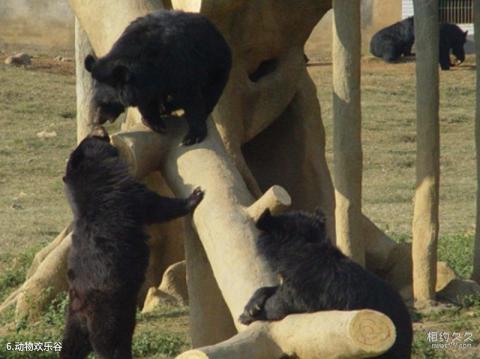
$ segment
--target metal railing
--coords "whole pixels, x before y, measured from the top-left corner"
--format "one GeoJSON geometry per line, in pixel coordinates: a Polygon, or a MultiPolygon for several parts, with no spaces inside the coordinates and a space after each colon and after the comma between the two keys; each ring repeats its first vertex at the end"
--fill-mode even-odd
{"type": "Polygon", "coordinates": [[[464,24],[473,23],[473,0],[439,0],[439,14],[440,22],[446,22],[460,24],[464,24]]]}

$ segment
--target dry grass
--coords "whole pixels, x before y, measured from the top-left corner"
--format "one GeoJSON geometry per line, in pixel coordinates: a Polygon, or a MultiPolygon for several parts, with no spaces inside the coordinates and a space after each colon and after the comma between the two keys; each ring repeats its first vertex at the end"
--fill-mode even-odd
{"type": "Polygon", "coordinates": [[[75,77],[35,71],[0,65],[0,217],[0,243],[2,247],[2,254],[14,254],[28,246],[41,244],[51,240],[70,219],[70,211],[63,197],[63,184],[61,179],[64,169],[65,160],[75,143],[75,77]],[[56,131],[57,137],[50,139],[39,139],[36,134],[42,130],[56,131]]]}
{"type": "MultiPolygon", "coordinates": [[[[410,236],[415,180],[415,62],[409,62],[392,65],[387,65],[373,58],[366,58],[362,65],[362,134],[364,157],[363,192],[363,207],[366,214],[385,231],[396,236],[410,236]]],[[[441,108],[440,112],[441,132],[441,160],[440,235],[471,234],[474,228],[475,204],[475,165],[474,132],[475,74],[472,58],[468,58],[466,64],[450,71],[441,72],[440,77],[441,108]]],[[[332,157],[331,66],[309,66],[310,72],[317,84],[318,96],[322,106],[322,114],[327,133],[327,154],[331,164],[332,157]]]]}

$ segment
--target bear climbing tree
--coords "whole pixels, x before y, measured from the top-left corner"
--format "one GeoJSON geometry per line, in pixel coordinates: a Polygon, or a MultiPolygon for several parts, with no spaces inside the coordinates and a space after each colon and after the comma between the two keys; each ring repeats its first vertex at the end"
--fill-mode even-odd
{"type": "MultiPolygon", "coordinates": [[[[266,207],[274,214],[287,208],[311,210],[318,206],[326,215],[327,232],[335,239],[335,200],[334,189],[325,156],[325,135],[315,86],[305,66],[303,48],[313,28],[331,7],[331,1],[306,0],[290,1],[206,0],[129,0],[119,6],[117,1],[69,0],[88,42],[78,30],[77,53],[88,53],[89,43],[98,58],[105,55],[128,24],[138,17],[163,7],[203,13],[216,25],[232,49],[232,70],[224,92],[208,121],[208,135],[202,143],[187,147],[179,145],[187,129],[181,121],[168,121],[166,135],[155,133],[143,126],[138,111],[130,110],[120,132],[111,139],[129,165],[132,174],[163,195],[186,197],[194,187],[201,186],[207,193],[191,219],[184,222],[184,231],[180,230],[181,222],[151,228],[151,256],[146,283],[140,298],[142,302],[149,288],[160,285],[163,271],[183,258],[183,242],[186,258],[192,344],[197,349],[181,354],[181,358],[278,358],[285,354],[306,358],[355,357],[373,356],[384,352],[396,341],[392,322],[380,313],[371,311],[327,312],[293,315],[275,323],[254,323],[247,328],[237,320],[251,295],[260,287],[277,284],[277,280],[264,261],[257,256],[254,243],[258,233],[254,222],[266,207]]],[[[66,289],[66,258],[72,240],[67,227],[56,239],[36,256],[26,282],[6,300],[0,309],[16,303],[16,319],[38,316],[55,294],[66,289]]],[[[362,237],[366,267],[387,279],[407,300],[412,298],[412,265],[409,246],[397,244],[383,233],[356,208],[362,237]]],[[[84,120],[91,92],[80,92],[79,113],[79,133],[86,133],[90,123],[84,120]]],[[[83,69],[77,67],[78,89],[87,89],[90,82],[83,69]]]]}

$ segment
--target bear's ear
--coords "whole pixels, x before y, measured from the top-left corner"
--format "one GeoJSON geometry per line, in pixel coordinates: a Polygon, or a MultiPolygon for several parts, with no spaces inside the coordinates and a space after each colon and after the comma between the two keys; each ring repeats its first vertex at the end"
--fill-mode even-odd
{"type": "Polygon", "coordinates": [[[112,73],[112,77],[115,83],[118,84],[122,85],[130,82],[132,76],[130,71],[126,66],[122,65],[116,65],[113,70],[112,73]]]}
{"type": "Polygon", "coordinates": [[[87,55],[84,61],[84,65],[86,70],[91,73],[96,62],[96,58],[91,54],[90,54],[88,55],[87,55]]]}
{"type": "Polygon", "coordinates": [[[464,34],[465,40],[467,38],[468,34],[468,30],[464,32],[464,34]]]}
{"type": "Polygon", "coordinates": [[[256,222],[256,227],[260,230],[264,231],[268,231],[271,227],[274,218],[271,214],[270,210],[267,208],[261,215],[256,222]]]}

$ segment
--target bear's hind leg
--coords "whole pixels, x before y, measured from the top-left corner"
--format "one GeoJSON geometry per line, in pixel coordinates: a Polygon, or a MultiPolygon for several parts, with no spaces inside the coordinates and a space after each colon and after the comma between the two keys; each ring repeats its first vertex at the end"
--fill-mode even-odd
{"type": "Polygon", "coordinates": [[[269,287],[263,287],[256,290],[249,301],[246,305],[244,311],[239,318],[239,321],[244,324],[247,325],[253,322],[253,321],[266,319],[263,314],[263,311],[266,301],[278,290],[279,286],[273,286],[269,287]]]}
{"type": "Polygon", "coordinates": [[[387,63],[394,63],[398,60],[401,55],[403,49],[399,49],[397,45],[391,40],[386,40],[382,47],[382,52],[381,50],[382,55],[382,59],[387,63]]]}
{"type": "Polygon", "coordinates": [[[283,284],[275,293],[266,300],[263,311],[265,320],[270,321],[274,321],[282,319],[289,314],[299,312],[304,312],[307,310],[299,310],[295,305],[291,305],[295,300],[289,296],[285,286],[283,284]]]}
{"type": "Polygon", "coordinates": [[[89,321],[89,329],[91,342],[96,355],[103,359],[132,359],[132,340],[135,324],[135,317],[136,305],[134,300],[129,299],[123,302],[121,296],[115,299],[119,303],[105,302],[100,305],[98,305],[89,321]]]}
{"type": "Polygon", "coordinates": [[[92,350],[91,343],[90,345],[88,330],[85,323],[76,315],[69,312],[66,322],[62,343],[62,347],[59,358],[62,359],[84,359],[92,350]]]}

